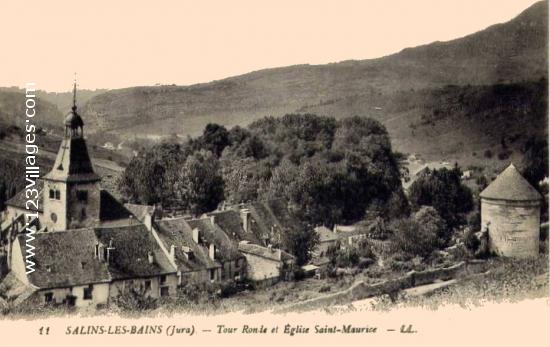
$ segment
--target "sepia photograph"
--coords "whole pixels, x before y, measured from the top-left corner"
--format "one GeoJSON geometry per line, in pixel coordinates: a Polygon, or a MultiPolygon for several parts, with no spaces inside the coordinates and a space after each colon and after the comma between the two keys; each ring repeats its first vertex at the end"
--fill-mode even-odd
{"type": "Polygon", "coordinates": [[[449,345],[487,341],[504,346],[530,341],[543,345],[550,306],[548,219],[549,164],[548,159],[548,0],[282,1],[0,1],[0,313],[0,334],[42,345],[111,343],[192,343],[240,345],[250,343],[432,345],[459,334],[449,345]]]}

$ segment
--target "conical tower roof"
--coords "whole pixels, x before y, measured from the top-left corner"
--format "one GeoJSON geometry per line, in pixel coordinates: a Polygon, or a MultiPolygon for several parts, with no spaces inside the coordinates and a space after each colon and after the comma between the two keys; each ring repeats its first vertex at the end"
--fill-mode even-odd
{"type": "Polygon", "coordinates": [[[510,164],[510,166],[500,173],[494,181],[479,194],[481,198],[498,200],[519,201],[527,201],[540,200],[542,197],[538,191],[522,176],[513,164],[510,164]]]}

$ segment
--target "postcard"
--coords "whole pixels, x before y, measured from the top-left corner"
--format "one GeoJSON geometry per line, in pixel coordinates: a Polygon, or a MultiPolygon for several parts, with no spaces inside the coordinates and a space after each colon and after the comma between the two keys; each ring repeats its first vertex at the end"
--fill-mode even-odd
{"type": "Polygon", "coordinates": [[[457,346],[546,344],[549,311],[548,200],[548,0],[476,1],[433,0],[257,1],[245,0],[223,1],[0,1],[0,291],[0,333],[6,343],[43,346],[116,344],[147,345],[358,345],[457,346]]]}

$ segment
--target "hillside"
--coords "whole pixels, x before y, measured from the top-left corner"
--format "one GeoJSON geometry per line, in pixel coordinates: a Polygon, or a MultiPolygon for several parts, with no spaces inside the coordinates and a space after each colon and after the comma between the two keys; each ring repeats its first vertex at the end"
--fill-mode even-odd
{"type": "MultiPolygon", "coordinates": [[[[15,125],[20,127],[24,127],[26,118],[25,115],[25,96],[24,92],[12,91],[8,89],[0,89],[0,127],[7,125],[15,125]]],[[[37,98],[36,112],[37,116],[33,119],[35,124],[44,127],[60,127],[63,121],[63,115],[56,106],[42,99],[37,98]]]]}
{"type": "MultiPolygon", "coordinates": [[[[503,134],[514,133],[517,139],[523,139],[532,131],[539,133],[546,128],[546,115],[539,112],[533,115],[529,127],[517,121],[516,112],[530,112],[537,107],[531,97],[524,93],[525,88],[540,96],[542,91],[532,91],[541,86],[535,82],[548,77],[548,1],[535,4],[510,21],[458,39],[405,49],[395,54],[376,59],[348,61],[323,65],[301,65],[262,70],[213,82],[188,86],[163,86],[135,87],[108,91],[100,90],[79,92],[79,109],[84,118],[90,142],[101,145],[107,142],[132,146],[132,140],[156,140],[164,136],[198,135],[207,123],[214,122],[228,126],[245,125],[266,116],[281,116],[288,113],[308,112],[340,118],[351,115],[371,116],[383,122],[391,133],[394,145],[399,151],[419,153],[427,158],[457,160],[463,165],[476,164],[480,161],[471,152],[498,147],[503,134]],[[493,85],[512,85],[503,97],[492,95],[493,85]],[[496,99],[492,104],[480,99],[484,97],[496,99]],[[485,103],[477,108],[471,106],[481,101],[485,103]]],[[[41,123],[57,126],[70,105],[70,93],[41,93],[41,123]]],[[[9,88],[0,88],[0,121],[21,125],[22,95],[9,88]]],[[[521,140],[512,146],[519,149],[521,140]]]]}
{"type": "Polygon", "coordinates": [[[520,162],[523,145],[530,136],[547,137],[547,127],[548,91],[546,78],[535,82],[527,82],[474,86],[459,86],[453,85],[416,91],[397,91],[388,98],[375,94],[360,95],[304,107],[299,111],[320,114],[337,114],[343,117],[358,114],[367,109],[370,116],[385,123],[391,136],[393,146],[399,151],[407,153],[419,153],[427,160],[439,160],[444,159],[457,161],[462,165],[494,166],[497,170],[508,164],[510,159],[520,162]],[[485,150],[489,150],[494,154],[490,159],[484,156],[485,150]],[[499,153],[506,153],[498,160],[499,153]]]}
{"type": "MultiPolygon", "coordinates": [[[[547,75],[547,2],[541,2],[534,5],[509,22],[492,26],[480,32],[448,42],[436,42],[428,45],[406,49],[393,55],[377,59],[343,62],[324,65],[303,65],[264,70],[209,83],[184,87],[178,86],[137,87],[110,91],[93,97],[84,107],[83,114],[96,131],[107,130],[128,135],[132,134],[198,134],[207,122],[216,122],[229,126],[249,123],[256,119],[269,115],[277,116],[296,111],[308,105],[315,105],[365,94],[378,94],[387,102],[392,101],[396,91],[438,88],[448,84],[473,85],[487,85],[538,79],[547,75]]],[[[370,104],[360,111],[361,115],[368,115],[375,104],[370,104]]],[[[392,119],[395,115],[387,113],[381,118],[392,119]]],[[[330,115],[339,116],[339,108],[330,115]]]]}

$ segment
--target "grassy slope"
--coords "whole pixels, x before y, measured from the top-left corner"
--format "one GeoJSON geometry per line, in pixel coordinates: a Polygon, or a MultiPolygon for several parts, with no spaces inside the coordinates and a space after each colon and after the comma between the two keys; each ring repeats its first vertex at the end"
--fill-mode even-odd
{"type": "MultiPolygon", "coordinates": [[[[538,3],[508,23],[493,26],[483,31],[456,40],[407,49],[393,55],[377,59],[344,62],[317,66],[303,65],[257,71],[247,74],[218,81],[186,87],[175,86],[139,87],[115,90],[95,96],[85,107],[83,113],[94,129],[112,129],[125,134],[169,134],[174,132],[194,135],[201,131],[205,124],[213,121],[230,126],[238,124],[244,124],[268,115],[277,116],[298,110],[306,106],[369,94],[385,96],[386,101],[396,92],[440,87],[449,84],[487,84],[535,80],[547,74],[547,16],[546,3],[538,3]]],[[[362,109],[360,114],[368,114],[369,109],[362,109]]],[[[335,109],[335,114],[345,110],[335,109]]]]}

